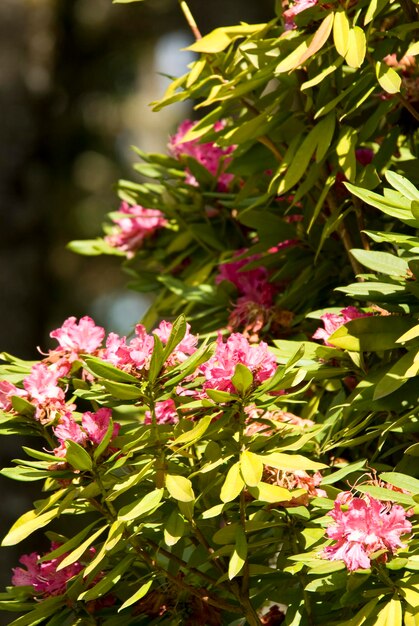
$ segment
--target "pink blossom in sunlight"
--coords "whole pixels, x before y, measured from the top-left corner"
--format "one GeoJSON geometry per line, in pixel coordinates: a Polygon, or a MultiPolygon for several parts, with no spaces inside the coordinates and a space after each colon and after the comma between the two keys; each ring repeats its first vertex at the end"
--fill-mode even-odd
{"type": "Polygon", "coordinates": [[[200,370],[204,375],[206,379],[204,385],[204,389],[216,389],[224,391],[236,391],[231,379],[234,374],[236,365],[240,363],[248,367],[253,374],[255,383],[258,385],[273,375],[276,370],[276,359],[268,350],[267,344],[263,342],[252,345],[241,333],[232,333],[225,344],[221,335],[218,336],[216,352],[208,361],[200,366],[200,370]]]}
{"type": "MultiPolygon", "coordinates": [[[[190,333],[190,324],[187,322],[185,335],[176,347],[169,360],[169,364],[181,363],[187,359],[191,355],[197,350],[198,337],[190,333]]],[[[157,335],[164,345],[166,344],[169,338],[173,325],[171,322],[163,321],[159,324],[158,328],[152,332],[157,335]]]]}
{"type": "Polygon", "coordinates": [[[339,314],[329,313],[323,314],[320,318],[323,322],[325,328],[318,328],[312,336],[313,339],[319,339],[323,341],[325,345],[334,347],[332,346],[334,345],[328,342],[328,338],[339,328],[351,320],[372,315],[371,313],[363,313],[353,306],[349,306],[341,310],[339,314]]]}
{"type": "Polygon", "coordinates": [[[159,229],[166,226],[167,222],[162,212],[156,209],[145,208],[139,205],[131,206],[126,202],[122,202],[116,216],[111,218],[116,225],[113,233],[105,237],[105,241],[110,245],[126,253],[128,257],[132,257],[137,249],[141,247],[145,239],[151,236],[159,229]]]}
{"type": "Polygon", "coordinates": [[[105,335],[105,330],[101,327],[96,325],[93,319],[88,316],[81,317],[78,323],[76,317],[70,317],[64,321],[61,327],[51,332],[50,337],[56,339],[63,350],[69,353],[70,360],[76,360],[81,353],[91,354],[100,347],[105,335]]]}
{"type": "Polygon", "coordinates": [[[28,399],[38,405],[64,405],[65,399],[64,391],[57,385],[59,375],[50,369],[43,363],[38,363],[33,366],[30,374],[24,378],[23,384],[29,396],[28,399]]]}
{"type": "MultiPolygon", "coordinates": [[[[108,408],[101,408],[95,412],[85,412],[82,417],[82,426],[85,432],[92,443],[96,445],[100,444],[106,434],[111,420],[112,410],[108,408]]],[[[113,423],[113,430],[111,439],[115,438],[118,434],[120,429],[120,423],[113,423]]]]}
{"type": "MultiPolygon", "coordinates": [[[[401,540],[401,536],[408,534],[412,531],[412,525],[406,518],[406,513],[402,506],[386,502],[382,502],[370,496],[358,497],[347,497],[348,492],[344,492],[345,497],[336,499],[334,509],[328,514],[335,521],[327,527],[327,535],[337,543],[323,549],[322,557],[331,560],[343,560],[349,570],[366,569],[370,567],[370,555],[379,550],[384,550],[388,553],[394,554],[398,548],[405,547],[401,540]],[[342,510],[343,505],[346,510],[342,510]]],[[[383,557],[386,561],[387,554],[383,557]]]]}
{"type": "MultiPolygon", "coordinates": [[[[168,399],[163,401],[157,402],[155,406],[155,410],[156,420],[158,424],[174,424],[179,421],[178,416],[176,410],[176,405],[172,399],[168,399]]],[[[151,412],[147,410],[145,413],[144,424],[152,425],[152,417],[151,412]]]]}
{"type": "MultiPolygon", "coordinates": [[[[231,146],[223,148],[219,147],[213,142],[201,143],[196,139],[184,142],[183,139],[188,131],[194,127],[197,123],[190,120],[185,120],[180,125],[176,133],[170,138],[168,146],[170,154],[176,159],[181,160],[183,155],[192,157],[208,170],[212,175],[217,177],[219,191],[226,191],[233,180],[234,176],[224,171],[232,159],[228,157],[234,150],[236,146],[231,146]]],[[[186,182],[191,185],[198,186],[198,182],[193,174],[187,169],[186,182]]],[[[221,130],[224,126],[224,122],[219,122],[214,125],[215,132],[221,130]]]]}
{"type": "MultiPolygon", "coordinates": [[[[245,297],[247,301],[251,301],[266,306],[271,306],[273,301],[274,289],[273,285],[268,282],[268,271],[265,267],[260,265],[256,268],[246,270],[245,266],[259,258],[259,255],[254,255],[249,257],[225,263],[219,265],[219,272],[215,279],[216,285],[225,280],[231,282],[237,289],[240,295],[245,297]]],[[[237,251],[237,255],[241,255],[245,250],[237,251]]]]}
{"type": "MultiPolygon", "coordinates": [[[[67,413],[61,416],[58,425],[52,429],[60,444],[64,444],[66,441],[70,440],[82,445],[86,442],[87,436],[78,423],[74,419],[70,413],[67,413]]],[[[61,447],[65,450],[65,446],[61,447]]]]}
{"type": "MultiPolygon", "coordinates": [[[[20,557],[19,561],[25,568],[19,567],[13,569],[12,584],[15,586],[32,586],[36,595],[47,597],[61,595],[66,591],[66,586],[68,581],[79,573],[83,568],[82,564],[78,561],[58,571],[57,570],[58,566],[68,554],[64,554],[59,557],[40,562],[41,556],[34,552],[20,557]]],[[[51,544],[51,551],[57,548],[58,544],[51,544]]]]}
{"type": "Polygon", "coordinates": [[[12,396],[18,396],[23,397],[27,395],[26,391],[17,387],[11,383],[5,380],[0,380],[0,409],[6,411],[10,411],[12,408],[12,402],[11,400],[12,396]]]}

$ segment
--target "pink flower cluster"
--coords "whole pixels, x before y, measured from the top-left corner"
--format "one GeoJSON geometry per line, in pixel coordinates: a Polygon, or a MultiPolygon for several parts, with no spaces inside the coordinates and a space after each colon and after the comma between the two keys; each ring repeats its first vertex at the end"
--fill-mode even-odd
{"type": "Polygon", "coordinates": [[[122,202],[118,212],[112,219],[116,226],[114,232],[104,238],[109,245],[127,253],[127,257],[132,257],[137,249],[141,247],[145,239],[151,236],[157,230],[165,226],[167,222],[160,210],[145,208],[139,205],[131,206],[126,202],[122,202]]]}
{"type": "MultiPolygon", "coordinates": [[[[226,191],[234,177],[233,175],[225,172],[226,166],[232,161],[228,156],[235,150],[234,146],[224,148],[218,147],[214,142],[201,143],[197,140],[183,141],[186,133],[194,127],[197,123],[190,120],[185,120],[180,125],[176,134],[171,137],[168,145],[170,154],[177,159],[181,160],[184,155],[192,157],[208,170],[218,181],[217,187],[219,191],[226,191]]],[[[199,183],[191,172],[187,170],[186,183],[197,187],[199,183]]],[[[224,126],[224,122],[217,122],[214,126],[215,131],[221,130],[224,126]]]]}
{"type": "Polygon", "coordinates": [[[351,320],[372,315],[369,313],[360,312],[356,307],[350,306],[341,310],[339,314],[326,313],[320,317],[324,324],[324,328],[318,328],[312,336],[313,339],[319,339],[323,341],[325,345],[333,347],[333,344],[329,343],[328,338],[339,328],[351,320]]]}
{"type": "MultiPolygon", "coordinates": [[[[250,336],[256,336],[267,321],[267,312],[273,303],[274,289],[273,285],[268,282],[268,272],[266,267],[260,265],[256,268],[247,270],[243,268],[258,257],[258,254],[235,261],[224,263],[219,266],[219,272],[215,279],[216,285],[225,280],[230,282],[237,288],[239,296],[229,317],[229,327],[232,331],[243,327],[246,333],[250,332],[250,336]]],[[[235,254],[240,256],[246,251],[242,250],[235,254]]]]}
{"type": "MultiPolygon", "coordinates": [[[[99,445],[105,436],[110,423],[112,412],[110,408],[100,408],[97,412],[85,412],[82,416],[81,427],[75,420],[70,412],[61,416],[58,425],[52,429],[59,442],[60,446],[53,450],[56,456],[65,457],[66,453],[65,442],[70,440],[83,446],[90,444],[99,445]]],[[[120,423],[114,423],[111,441],[118,435],[120,428],[120,423]]]]}
{"type": "MultiPolygon", "coordinates": [[[[30,554],[22,555],[19,561],[26,569],[19,567],[13,569],[12,584],[15,586],[33,586],[36,596],[44,596],[44,597],[61,595],[65,592],[68,581],[79,573],[83,569],[83,565],[78,561],[58,571],[57,568],[67,555],[65,554],[50,560],[40,561],[41,555],[34,552],[30,554]]],[[[52,542],[51,547],[51,551],[55,550],[60,545],[52,542]]]]}
{"type": "Polygon", "coordinates": [[[239,363],[249,368],[253,375],[255,385],[260,384],[269,378],[275,373],[277,365],[274,355],[269,352],[266,342],[261,342],[257,345],[251,345],[242,334],[236,333],[232,333],[225,344],[220,333],[217,340],[217,347],[214,355],[205,363],[200,366],[200,370],[205,377],[204,389],[213,389],[230,392],[236,391],[231,379],[234,374],[236,366],[239,363]]]}
{"type": "Polygon", "coordinates": [[[70,317],[64,321],[61,327],[51,332],[50,337],[57,340],[62,351],[64,351],[68,360],[71,362],[78,359],[81,354],[93,354],[101,345],[105,335],[105,329],[96,325],[90,316],[83,316],[78,323],[76,317],[70,317]]]}
{"type": "MultiPolygon", "coordinates": [[[[133,370],[135,371],[147,369],[149,365],[154,346],[154,337],[148,334],[143,325],[140,324],[135,327],[135,336],[128,344],[125,336],[121,337],[114,333],[110,333],[106,342],[106,348],[103,353],[102,358],[117,367],[128,371],[133,370]]],[[[196,351],[197,347],[198,338],[190,333],[190,325],[188,324],[185,336],[175,349],[166,362],[167,365],[172,365],[183,362],[192,354],[196,351]]],[[[154,333],[165,345],[168,341],[172,327],[171,322],[162,321],[154,333]]]]}
{"type": "MultiPolygon", "coordinates": [[[[372,554],[380,550],[384,550],[388,553],[394,554],[397,549],[406,545],[401,542],[400,537],[411,532],[413,526],[406,518],[406,513],[402,506],[377,500],[371,496],[354,497],[348,492],[342,492],[335,501],[334,509],[328,514],[335,520],[327,529],[327,535],[337,543],[325,548],[322,553],[323,557],[330,560],[343,560],[350,571],[369,568],[372,554]],[[342,510],[343,504],[347,510],[342,510]]],[[[386,559],[388,554],[384,554],[382,558],[386,559]]]]}

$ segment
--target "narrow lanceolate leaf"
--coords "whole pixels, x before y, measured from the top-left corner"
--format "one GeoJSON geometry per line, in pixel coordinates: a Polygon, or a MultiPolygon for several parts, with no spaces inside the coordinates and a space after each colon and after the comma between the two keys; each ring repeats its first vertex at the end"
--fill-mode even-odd
{"type": "MultiPolygon", "coordinates": [[[[249,487],[249,491],[252,496],[256,499],[264,502],[271,503],[286,501],[290,500],[295,496],[290,491],[280,486],[274,485],[268,483],[260,482],[257,486],[253,487],[249,487]]],[[[300,490],[304,493],[305,493],[305,490],[300,490]]]]}
{"type": "Polygon", "coordinates": [[[380,85],[387,93],[392,94],[398,93],[400,91],[401,83],[401,78],[395,70],[387,65],[385,62],[377,62],[376,67],[376,74],[378,81],[380,85]]]}
{"type": "Polygon", "coordinates": [[[408,379],[416,376],[419,372],[419,354],[414,350],[412,350],[403,355],[385,374],[378,382],[374,390],[373,401],[389,395],[406,383],[408,379]]]}
{"type": "Polygon", "coordinates": [[[273,452],[273,453],[265,455],[259,457],[265,465],[279,469],[294,471],[295,470],[309,470],[316,471],[324,469],[327,469],[328,466],[322,463],[315,462],[304,456],[296,454],[287,454],[280,452],[273,452]]]}
{"type": "Polygon", "coordinates": [[[346,54],[345,59],[347,63],[350,67],[357,68],[361,66],[364,60],[366,52],[366,39],[364,31],[360,27],[356,26],[354,28],[350,29],[348,37],[348,49],[346,54]]]}
{"type": "Polygon", "coordinates": [[[247,485],[251,486],[255,486],[261,481],[263,472],[263,468],[262,457],[247,450],[246,450],[241,454],[240,461],[241,473],[244,480],[247,485]]]}
{"type": "Polygon", "coordinates": [[[405,490],[410,492],[415,495],[419,493],[419,479],[403,474],[396,472],[386,472],[381,474],[380,473],[380,478],[386,482],[394,486],[405,490]]]}
{"type": "Polygon", "coordinates": [[[228,574],[228,578],[231,580],[241,572],[246,561],[247,555],[247,543],[246,536],[242,528],[238,526],[236,533],[236,539],[234,549],[231,557],[229,563],[228,574]]]}
{"type": "Polygon", "coordinates": [[[224,503],[229,502],[235,499],[241,492],[244,487],[244,482],[240,470],[240,464],[241,463],[237,462],[230,468],[228,472],[220,493],[220,498],[224,503]]]}
{"type": "Polygon", "coordinates": [[[310,42],[306,51],[302,55],[299,60],[299,65],[301,65],[307,60],[320,50],[324,45],[329,37],[332,29],[334,18],[333,12],[330,12],[324,19],[316,32],[313,36],[310,42]]]}
{"type": "Polygon", "coordinates": [[[125,601],[118,610],[118,613],[135,603],[147,594],[152,584],[153,580],[151,579],[139,587],[138,590],[125,601]]]}
{"type": "Polygon", "coordinates": [[[163,496],[164,489],[157,489],[147,494],[137,503],[130,504],[122,508],[119,515],[119,520],[128,521],[138,518],[151,513],[159,506],[163,496]]]}
{"type": "Polygon", "coordinates": [[[333,38],[335,47],[338,53],[344,58],[348,50],[350,25],[345,11],[342,10],[337,12],[336,11],[333,26],[333,38]]]}
{"type": "Polygon", "coordinates": [[[108,527],[107,525],[102,527],[90,536],[59,563],[57,567],[57,571],[62,569],[74,563],[80,559],[87,550],[91,547],[93,543],[108,527]]]}
{"type": "MultiPolygon", "coordinates": [[[[364,18],[364,25],[367,26],[385,7],[388,4],[389,0],[371,0],[364,18]]],[[[409,50],[406,54],[410,54],[409,50]]]]}
{"type": "Polygon", "coordinates": [[[132,555],[127,555],[124,559],[117,564],[111,571],[106,573],[96,585],[79,595],[77,599],[87,601],[101,597],[110,591],[121,578],[124,573],[128,570],[134,558],[132,555]]]}
{"type": "Polygon", "coordinates": [[[253,376],[250,370],[245,366],[239,363],[236,366],[234,374],[231,381],[239,394],[244,395],[251,387],[253,383],[253,376]]]}
{"type": "Polygon", "coordinates": [[[199,420],[199,421],[192,429],[180,435],[173,441],[168,444],[172,447],[174,447],[186,444],[190,444],[195,443],[200,440],[206,431],[212,420],[212,415],[208,415],[199,420]]]}
{"type": "Polygon", "coordinates": [[[195,498],[191,481],[187,478],[180,475],[176,475],[166,474],[166,487],[172,497],[177,500],[183,502],[192,502],[195,498]]]}
{"type": "Polygon", "coordinates": [[[38,516],[34,510],[29,511],[24,514],[17,520],[3,540],[1,544],[3,546],[10,546],[18,543],[40,528],[45,526],[59,514],[59,508],[56,507],[38,516]]]}

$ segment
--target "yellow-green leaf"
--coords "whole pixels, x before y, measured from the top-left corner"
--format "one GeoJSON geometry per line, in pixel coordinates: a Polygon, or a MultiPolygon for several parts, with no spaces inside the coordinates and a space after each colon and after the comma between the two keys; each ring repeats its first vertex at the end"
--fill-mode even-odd
{"type": "Polygon", "coordinates": [[[335,16],[333,26],[333,38],[335,47],[338,53],[344,58],[348,50],[350,25],[345,11],[342,10],[335,13],[335,16]]]}
{"type": "MultiPolygon", "coordinates": [[[[289,490],[279,486],[270,484],[268,483],[260,482],[257,486],[253,487],[249,487],[249,491],[254,498],[261,501],[269,503],[273,503],[291,500],[297,493],[292,494],[289,490]]],[[[306,493],[306,490],[298,490],[302,493],[306,493]]]]}
{"type": "Polygon", "coordinates": [[[241,473],[244,480],[247,485],[252,486],[256,486],[260,482],[262,478],[263,468],[262,457],[249,451],[245,450],[241,455],[240,460],[241,473]]]}
{"type": "Polygon", "coordinates": [[[162,499],[164,490],[161,488],[153,491],[147,494],[137,503],[132,503],[121,508],[119,516],[119,520],[128,521],[138,518],[155,510],[159,505],[162,499]]]}
{"type": "Polygon", "coordinates": [[[59,514],[59,507],[56,507],[38,516],[34,510],[29,511],[23,514],[13,525],[1,543],[2,546],[10,546],[18,543],[27,537],[33,532],[45,526],[59,514]]]}
{"type": "Polygon", "coordinates": [[[195,498],[191,481],[187,478],[180,475],[176,475],[166,474],[166,487],[172,497],[177,500],[183,502],[192,502],[195,498]]]}
{"type": "Polygon", "coordinates": [[[240,464],[241,463],[237,462],[230,468],[228,472],[220,493],[220,497],[223,503],[229,502],[235,499],[241,492],[244,486],[244,482],[240,470],[240,464]]]}
{"type": "Polygon", "coordinates": [[[391,67],[390,67],[383,62],[377,62],[376,67],[376,74],[378,81],[380,85],[387,93],[394,94],[400,92],[401,82],[401,78],[397,72],[391,67]]]}
{"type": "Polygon", "coordinates": [[[229,563],[228,572],[228,576],[229,580],[231,580],[240,573],[246,561],[247,555],[247,543],[245,534],[242,528],[238,526],[236,536],[235,546],[231,557],[229,563]]]}
{"type": "Polygon", "coordinates": [[[255,24],[251,25],[245,24],[240,25],[217,28],[192,44],[187,49],[195,52],[208,53],[215,53],[223,51],[233,41],[241,37],[247,36],[266,28],[266,24],[255,24]]]}
{"type": "Polygon", "coordinates": [[[183,517],[178,510],[173,510],[167,521],[164,526],[164,540],[167,545],[170,546],[174,545],[180,540],[184,533],[185,527],[185,523],[183,517]]]}
{"type": "Polygon", "coordinates": [[[291,471],[298,470],[309,470],[316,471],[328,468],[328,466],[324,464],[313,461],[304,456],[296,454],[287,454],[279,452],[273,452],[273,453],[259,457],[263,462],[264,464],[278,469],[291,471]]]}
{"type": "Polygon", "coordinates": [[[401,601],[393,597],[379,612],[374,621],[374,626],[402,626],[402,608],[401,601]]]}
{"type": "Polygon", "coordinates": [[[333,12],[330,12],[324,19],[317,30],[312,37],[307,49],[302,55],[299,60],[299,65],[301,65],[308,59],[321,49],[328,39],[331,32],[333,26],[334,16],[333,12]]]}
{"type": "Polygon", "coordinates": [[[357,68],[361,66],[364,60],[366,52],[366,39],[364,31],[358,26],[353,27],[355,28],[350,29],[348,39],[348,49],[346,54],[345,59],[347,63],[350,67],[357,68]]]}
{"type": "Polygon", "coordinates": [[[138,590],[124,602],[118,610],[118,613],[135,603],[147,594],[152,584],[153,580],[150,580],[140,586],[138,590]]]}
{"type": "Polygon", "coordinates": [[[79,560],[82,556],[89,548],[93,543],[104,531],[109,526],[103,526],[98,530],[90,536],[67,556],[57,565],[56,570],[58,571],[74,563],[79,560]]]}
{"type": "Polygon", "coordinates": [[[341,128],[340,136],[336,148],[339,164],[348,180],[354,181],[356,174],[356,161],[355,150],[357,139],[357,134],[355,129],[351,127],[343,125],[341,128]]]}
{"type": "Polygon", "coordinates": [[[411,609],[410,607],[406,607],[405,609],[404,616],[404,626],[419,626],[419,611],[416,609],[411,609]]]}

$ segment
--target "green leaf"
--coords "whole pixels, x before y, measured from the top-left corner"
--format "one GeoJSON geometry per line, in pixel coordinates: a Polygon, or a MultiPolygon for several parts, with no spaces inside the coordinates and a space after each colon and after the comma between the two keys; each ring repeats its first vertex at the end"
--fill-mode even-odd
{"type": "Polygon", "coordinates": [[[296,454],[287,454],[280,452],[273,452],[266,455],[260,455],[259,458],[264,464],[278,469],[294,471],[295,470],[310,470],[315,471],[327,469],[327,465],[313,461],[304,456],[296,454]]]}
{"type": "Polygon", "coordinates": [[[323,20],[320,25],[317,31],[313,35],[307,48],[300,57],[298,65],[301,65],[320,50],[324,45],[329,37],[332,29],[334,20],[334,15],[331,11],[323,20]]]}
{"type": "Polygon", "coordinates": [[[183,536],[185,531],[185,522],[183,517],[177,510],[173,510],[167,521],[164,526],[164,540],[167,546],[171,546],[175,545],[183,536]]]}
{"type": "Polygon", "coordinates": [[[79,545],[90,531],[96,526],[97,522],[98,521],[94,521],[74,536],[60,545],[52,551],[47,553],[45,556],[41,557],[40,562],[57,558],[62,555],[71,551],[79,545]]]}
{"type": "Polygon", "coordinates": [[[419,354],[414,351],[409,351],[400,358],[384,375],[378,382],[374,390],[373,401],[389,395],[406,383],[408,379],[417,376],[419,369],[419,354]]]}
{"type": "Polygon", "coordinates": [[[387,93],[392,94],[398,93],[400,91],[401,83],[401,78],[397,72],[393,68],[388,66],[385,62],[376,62],[376,74],[378,81],[380,85],[387,93]]]}
{"type": "Polygon", "coordinates": [[[118,613],[130,606],[138,601],[147,594],[153,582],[153,578],[139,587],[138,590],[125,601],[118,610],[118,613]]]}
{"type": "MultiPolygon", "coordinates": [[[[296,494],[291,493],[290,491],[282,487],[268,483],[260,482],[257,486],[251,487],[248,489],[251,495],[256,499],[264,502],[271,503],[276,503],[291,500],[296,494]]],[[[302,493],[306,493],[306,490],[298,490],[302,493]]]]}
{"type": "Polygon", "coordinates": [[[376,597],[371,600],[358,611],[354,617],[341,623],[340,626],[362,626],[368,617],[374,612],[375,612],[375,608],[380,598],[381,597],[376,597]]]}
{"type": "Polygon", "coordinates": [[[234,549],[231,557],[229,562],[228,573],[228,577],[230,581],[235,577],[241,572],[246,561],[247,555],[247,543],[246,536],[244,532],[242,527],[238,526],[236,533],[236,537],[234,549]]]}
{"type": "Polygon", "coordinates": [[[88,471],[92,469],[93,465],[92,459],[86,450],[81,446],[75,442],[71,440],[67,440],[65,443],[66,449],[66,461],[73,467],[78,470],[84,471],[88,471]]]}
{"type": "Polygon", "coordinates": [[[111,571],[106,573],[96,585],[80,594],[76,600],[83,600],[86,602],[103,596],[111,590],[121,578],[131,565],[134,559],[133,555],[128,555],[118,563],[111,571]]]}
{"type": "Polygon", "coordinates": [[[108,527],[107,525],[102,527],[90,536],[69,554],[57,565],[56,570],[58,571],[74,563],[80,559],[87,550],[91,547],[93,543],[108,527]]]}
{"type": "Polygon", "coordinates": [[[153,332],[154,341],[154,345],[153,352],[151,357],[148,375],[148,380],[152,383],[156,380],[161,370],[165,360],[164,355],[164,348],[162,343],[159,337],[153,332]]]}
{"type": "Polygon", "coordinates": [[[96,357],[88,356],[85,360],[87,368],[94,376],[112,381],[123,382],[129,382],[138,384],[138,379],[130,374],[119,369],[108,363],[107,363],[96,357]]]}
{"type": "Polygon", "coordinates": [[[243,478],[245,483],[250,486],[255,486],[261,481],[263,472],[263,464],[262,459],[264,458],[260,456],[247,450],[246,450],[241,453],[240,460],[240,464],[241,474],[243,478]]]}
{"type": "Polygon", "coordinates": [[[412,497],[406,494],[374,485],[368,485],[365,484],[361,485],[357,485],[357,490],[362,493],[366,493],[371,495],[378,500],[394,502],[402,504],[409,506],[415,506],[415,502],[412,497]]]}
{"type": "Polygon", "coordinates": [[[366,462],[366,460],[362,460],[354,463],[351,463],[323,478],[320,485],[330,485],[342,480],[353,473],[364,470],[366,462]]]}
{"type": "Polygon", "coordinates": [[[409,269],[408,263],[403,259],[393,254],[383,252],[360,249],[351,249],[351,254],[365,267],[373,270],[377,272],[391,276],[406,276],[409,269]]]}
{"type": "Polygon", "coordinates": [[[194,501],[195,497],[193,490],[191,481],[187,478],[179,475],[166,474],[166,487],[170,494],[173,498],[182,502],[189,502],[194,501]]]}
{"type": "Polygon", "coordinates": [[[41,623],[45,623],[45,620],[52,615],[57,613],[64,605],[64,601],[62,595],[57,597],[51,597],[44,599],[37,605],[35,609],[18,618],[9,624],[9,626],[34,626],[41,623]]]}
{"type": "Polygon", "coordinates": [[[169,442],[168,445],[171,447],[175,447],[186,444],[191,445],[195,443],[201,439],[205,433],[209,426],[213,418],[213,415],[206,415],[198,421],[196,425],[190,430],[181,434],[174,440],[169,442]]]}
{"type": "MultiPolygon", "coordinates": [[[[389,0],[371,0],[364,18],[364,25],[367,26],[385,7],[388,4],[389,0]]],[[[408,51],[407,54],[411,54],[408,51]]]]}
{"type": "Polygon", "coordinates": [[[342,125],[338,142],[336,146],[336,152],[339,164],[343,171],[347,179],[351,181],[355,180],[356,174],[356,164],[355,149],[357,141],[357,134],[355,129],[348,126],[342,125]]]}
{"type": "Polygon", "coordinates": [[[235,464],[231,466],[226,476],[225,480],[221,489],[220,496],[221,501],[225,503],[234,500],[241,492],[244,488],[245,484],[241,475],[240,468],[240,463],[236,462],[235,464]]]}
{"type": "Polygon", "coordinates": [[[187,329],[186,320],[184,315],[180,315],[173,323],[171,332],[165,346],[164,351],[164,361],[168,360],[167,359],[176,347],[182,340],[184,337],[187,329]]]}
{"type": "Polygon", "coordinates": [[[45,526],[56,517],[59,515],[59,507],[55,507],[37,516],[36,510],[32,510],[25,513],[15,522],[1,543],[2,546],[9,546],[16,545],[35,531],[45,526]]]}
{"type": "Polygon", "coordinates": [[[415,478],[402,473],[394,472],[386,472],[380,474],[380,478],[385,481],[398,488],[403,489],[410,492],[414,494],[414,495],[419,494],[419,480],[415,478]]]}
{"type": "Polygon", "coordinates": [[[366,39],[364,31],[359,26],[355,26],[349,30],[348,41],[348,49],[345,56],[345,59],[348,65],[353,68],[359,68],[362,64],[364,60],[366,52],[366,39]]]}
{"type": "Polygon", "coordinates": [[[362,351],[378,351],[387,350],[395,348],[397,339],[410,328],[415,323],[411,318],[392,315],[389,316],[375,316],[359,318],[350,321],[336,330],[328,339],[329,342],[338,347],[355,352],[362,351]]]}
{"type": "Polygon", "coordinates": [[[335,13],[334,21],[333,26],[333,38],[335,47],[338,54],[344,58],[348,50],[349,42],[349,33],[350,27],[348,19],[345,10],[340,10],[335,13]]]}
{"type": "Polygon", "coordinates": [[[245,24],[240,25],[217,28],[192,44],[187,49],[195,52],[206,53],[216,53],[221,52],[227,48],[233,40],[251,35],[266,28],[266,24],[255,24],[251,25],[245,24]]]}
{"type": "Polygon", "coordinates": [[[239,398],[238,396],[224,391],[213,389],[206,389],[205,392],[209,398],[211,398],[214,402],[218,403],[222,403],[234,401],[238,400],[239,398]]]}
{"type": "Polygon", "coordinates": [[[332,73],[343,63],[343,59],[338,58],[338,59],[324,69],[312,79],[302,83],[300,89],[303,91],[310,88],[315,86],[323,81],[326,77],[332,73]]]}
{"type": "Polygon", "coordinates": [[[402,626],[402,608],[401,601],[397,598],[393,597],[390,601],[386,603],[384,607],[380,610],[375,619],[374,624],[377,626],[402,626]]]}
{"type": "Polygon", "coordinates": [[[406,198],[412,201],[419,201],[419,190],[406,178],[390,170],[385,172],[385,176],[388,182],[398,191],[406,198]]]}
{"type": "Polygon", "coordinates": [[[163,497],[164,489],[160,488],[148,493],[137,503],[132,503],[121,508],[119,512],[118,519],[122,521],[130,521],[150,514],[156,510],[159,506],[163,497]]]}
{"type": "Polygon", "coordinates": [[[137,386],[120,382],[110,381],[106,380],[102,380],[102,383],[106,390],[113,396],[118,399],[127,400],[139,399],[143,395],[141,390],[137,386]]]}
{"type": "Polygon", "coordinates": [[[235,368],[234,374],[231,379],[231,381],[239,394],[245,395],[248,390],[252,387],[253,383],[253,376],[251,372],[244,364],[238,363],[235,368]]]}

